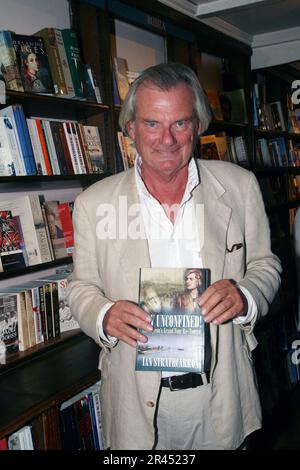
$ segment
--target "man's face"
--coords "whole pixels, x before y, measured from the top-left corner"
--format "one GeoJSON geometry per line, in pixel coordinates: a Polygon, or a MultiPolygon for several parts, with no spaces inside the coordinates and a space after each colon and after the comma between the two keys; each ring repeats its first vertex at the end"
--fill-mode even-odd
{"type": "Polygon", "coordinates": [[[162,176],[170,176],[187,165],[190,158],[193,152],[195,139],[197,132],[197,120],[194,115],[194,96],[192,90],[186,84],[180,84],[176,87],[172,88],[168,91],[163,91],[150,84],[141,85],[137,92],[136,99],[136,114],[135,121],[130,122],[127,129],[130,136],[134,140],[138,153],[142,156],[143,167],[146,171],[155,172],[162,176]]]}
{"type": "Polygon", "coordinates": [[[186,287],[188,290],[192,290],[197,288],[200,284],[200,281],[196,275],[196,273],[191,273],[187,275],[185,279],[186,287]]]}
{"type": "Polygon", "coordinates": [[[154,290],[150,289],[152,290],[148,290],[147,293],[145,300],[146,304],[151,312],[155,313],[159,313],[161,310],[161,302],[157,294],[154,290]]]}

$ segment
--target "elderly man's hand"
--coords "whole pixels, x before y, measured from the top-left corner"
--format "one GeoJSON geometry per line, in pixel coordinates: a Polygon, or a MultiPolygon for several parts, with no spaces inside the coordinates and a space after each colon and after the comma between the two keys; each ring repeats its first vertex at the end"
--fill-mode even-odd
{"type": "Polygon", "coordinates": [[[142,309],[132,302],[122,300],[117,302],[106,312],[103,322],[103,329],[106,335],[115,337],[133,347],[136,347],[138,340],[144,343],[148,342],[148,338],[137,330],[137,328],[151,332],[153,328],[150,323],[151,321],[151,316],[142,309]]]}
{"type": "Polygon", "coordinates": [[[238,316],[246,315],[248,310],[248,303],[244,295],[234,282],[228,279],[224,279],[216,282],[206,289],[199,299],[199,305],[202,309],[205,322],[212,322],[216,324],[221,324],[229,321],[238,316]]]}

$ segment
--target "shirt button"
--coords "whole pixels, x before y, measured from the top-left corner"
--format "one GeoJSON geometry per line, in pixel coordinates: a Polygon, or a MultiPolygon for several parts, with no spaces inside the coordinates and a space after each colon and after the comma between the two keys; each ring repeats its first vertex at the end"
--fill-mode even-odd
{"type": "Polygon", "coordinates": [[[149,407],[154,407],[155,405],[156,404],[152,401],[147,401],[146,405],[149,407]]]}

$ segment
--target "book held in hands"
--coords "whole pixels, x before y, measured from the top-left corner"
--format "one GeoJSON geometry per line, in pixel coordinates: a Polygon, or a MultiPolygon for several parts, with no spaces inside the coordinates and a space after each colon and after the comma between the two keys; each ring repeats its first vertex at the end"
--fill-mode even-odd
{"type": "Polygon", "coordinates": [[[204,321],[199,303],[200,296],[209,285],[210,279],[210,270],[201,268],[140,268],[139,297],[139,306],[150,314],[154,329],[151,333],[142,331],[148,338],[147,343],[139,342],[137,346],[136,361],[136,371],[165,371],[202,373],[209,370],[211,353],[210,344],[209,327],[204,321]]]}

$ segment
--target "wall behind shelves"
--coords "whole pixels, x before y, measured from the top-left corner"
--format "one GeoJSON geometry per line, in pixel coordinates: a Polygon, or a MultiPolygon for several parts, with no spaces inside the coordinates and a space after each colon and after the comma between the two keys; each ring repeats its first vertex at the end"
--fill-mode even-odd
{"type": "Polygon", "coordinates": [[[68,0],[1,0],[0,30],[6,29],[11,30],[19,34],[31,34],[47,26],[51,26],[59,28],[66,28],[70,27],[69,10],[69,5],[68,0]]]}

